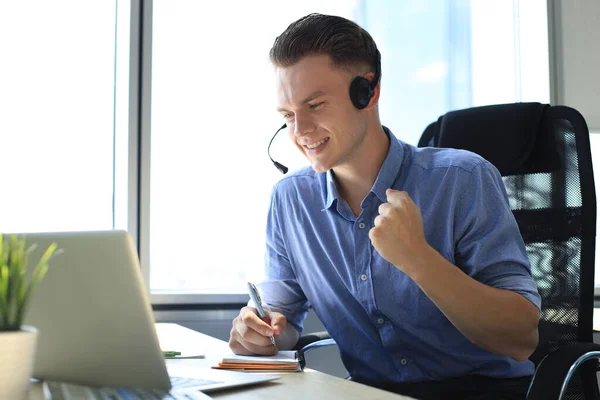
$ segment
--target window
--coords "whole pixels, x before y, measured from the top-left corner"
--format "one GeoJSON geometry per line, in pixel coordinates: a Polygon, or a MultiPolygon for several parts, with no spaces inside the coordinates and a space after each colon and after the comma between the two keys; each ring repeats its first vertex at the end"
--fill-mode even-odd
{"type": "Polygon", "coordinates": [[[0,128],[2,171],[2,194],[0,198],[0,219],[2,232],[93,230],[127,228],[126,182],[116,176],[127,176],[127,165],[123,161],[127,151],[129,3],[110,1],[83,2],[76,0],[58,0],[50,2],[40,0],[32,2],[0,2],[0,128]]]}
{"type": "MultiPolygon", "coordinates": [[[[596,188],[600,182],[600,132],[590,132],[590,141],[592,157],[593,170],[596,188]]],[[[600,216],[597,216],[596,223],[597,223],[596,232],[596,252],[595,281],[596,295],[600,294],[600,228],[600,216]]],[[[597,209],[600,210],[600,193],[597,188],[596,191],[597,209]]]]}
{"type": "MultiPolygon", "coordinates": [[[[372,34],[382,51],[382,92],[380,104],[381,121],[406,142],[415,144],[427,125],[449,110],[485,104],[518,101],[549,102],[546,8],[545,0],[512,1],[493,4],[483,0],[400,1],[392,0],[309,0],[282,4],[277,0],[202,2],[191,0],[118,1],[41,0],[30,2],[4,2],[0,4],[0,58],[0,84],[0,132],[3,169],[0,215],[2,232],[114,229],[128,229],[139,241],[142,266],[154,302],[245,302],[245,281],[261,279],[263,262],[265,221],[271,188],[281,176],[267,157],[267,143],[282,121],[275,109],[274,76],[267,54],[276,36],[296,19],[311,12],[335,14],[355,20],[372,34]]],[[[304,159],[282,134],[273,143],[272,156],[293,170],[305,165],[304,159]]]]}
{"type": "MultiPolygon", "coordinates": [[[[253,2],[229,1],[206,3],[189,0],[154,0],[152,9],[151,104],[150,129],[143,133],[143,140],[149,141],[149,172],[146,180],[148,201],[142,201],[141,244],[142,259],[154,301],[179,301],[175,295],[198,294],[210,295],[244,293],[246,280],[260,279],[263,264],[265,219],[272,185],[281,177],[266,155],[268,140],[283,121],[275,111],[274,75],[268,59],[268,52],[276,36],[294,20],[310,12],[336,14],[355,20],[372,34],[382,53],[382,92],[380,105],[381,121],[403,140],[415,144],[426,126],[449,110],[485,104],[520,101],[549,102],[546,8],[544,0],[500,2],[447,0],[438,2],[408,1],[311,0],[281,5],[275,1],[253,2]]],[[[272,157],[293,169],[306,164],[282,132],[272,146],[272,157]]]]}

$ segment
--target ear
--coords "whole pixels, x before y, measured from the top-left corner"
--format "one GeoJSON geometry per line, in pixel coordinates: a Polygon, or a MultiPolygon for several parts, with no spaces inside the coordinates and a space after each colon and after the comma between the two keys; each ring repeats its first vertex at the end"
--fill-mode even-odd
{"type": "MultiPolygon", "coordinates": [[[[364,110],[368,110],[373,108],[377,106],[379,100],[380,94],[380,89],[381,81],[380,79],[376,86],[373,90],[373,94],[371,97],[369,104],[364,109],[364,110]]],[[[370,72],[366,74],[363,76],[371,82],[375,78],[375,74],[374,72],[370,72]]]]}

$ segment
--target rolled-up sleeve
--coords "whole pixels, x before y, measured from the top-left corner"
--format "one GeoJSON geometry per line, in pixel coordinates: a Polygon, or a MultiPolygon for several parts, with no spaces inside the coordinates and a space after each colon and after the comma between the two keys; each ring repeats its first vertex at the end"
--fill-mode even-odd
{"type": "Polygon", "coordinates": [[[463,271],[477,280],[492,287],[511,290],[520,294],[541,309],[541,299],[531,273],[531,269],[524,243],[514,216],[509,206],[508,198],[502,178],[497,169],[487,161],[483,160],[470,171],[462,171],[470,175],[465,181],[461,202],[455,223],[456,255],[456,263],[463,271]]]}
{"type": "Polygon", "coordinates": [[[309,303],[297,280],[287,252],[284,238],[280,223],[281,209],[277,194],[277,185],[271,196],[271,200],[267,218],[265,264],[265,280],[257,285],[261,293],[266,309],[282,313],[300,334],[303,329],[303,323],[309,308],[309,303]]]}

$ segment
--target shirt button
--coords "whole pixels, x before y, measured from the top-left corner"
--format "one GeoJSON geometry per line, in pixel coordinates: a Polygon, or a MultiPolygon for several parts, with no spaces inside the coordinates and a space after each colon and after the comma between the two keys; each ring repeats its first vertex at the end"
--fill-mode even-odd
{"type": "Polygon", "coordinates": [[[359,225],[358,225],[360,229],[364,229],[366,225],[365,224],[364,222],[360,222],[359,225]]]}
{"type": "Polygon", "coordinates": [[[379,324],[384,324],[384,322],[385,322],[383,318],[378,318],[377,321],[379,324]]]}
{"type": "Polygon", "coordinates": [[[362,274],[361,277],[360,277],[362,281],[366,281],[368,277],[367,276],[366,274],[362,274]]]}
{"type": "Polygon", "coordinates": [[[408,360],[406,359],[401,359],[400,363],[403,365],[406,365],[408,362],[408,360]]]}

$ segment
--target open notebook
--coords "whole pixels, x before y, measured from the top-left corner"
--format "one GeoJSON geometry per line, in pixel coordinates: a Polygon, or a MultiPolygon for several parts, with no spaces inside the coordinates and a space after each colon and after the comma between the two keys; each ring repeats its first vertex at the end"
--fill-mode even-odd
{"type": "Polygon", "coordinates": [[[279,351],[275,356],[245,356],[233,354],[233,353],[225,355],[217,365],[212,368],[225,369],[255,371],[302,371],[304,364],[297,351],[289,350],[287,351],[279,351]]]}

